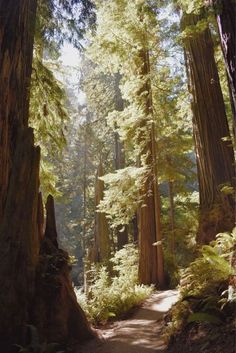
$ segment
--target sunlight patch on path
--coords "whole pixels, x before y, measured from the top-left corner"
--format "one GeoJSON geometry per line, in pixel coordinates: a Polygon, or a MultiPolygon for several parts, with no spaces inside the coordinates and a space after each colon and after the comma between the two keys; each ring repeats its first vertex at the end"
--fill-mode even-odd
{"type": "Polygon", "coordinates": [[[161,353],[165,347],[164,343],[161,339],[160,336],[162,328],[162,322],[163,314],[166,313],[177,300],[178,291],[174,290],[170,290],[168,291],[160,292],[152,294],[149,299],[145,301],[143,305],[130,319],[116,322],[108,329],[100,331],[104,340],[103,343],[95,344],[91,343],[90,346],[84,347],[83,350],[79,350],[78,353],[157,353],[157,352],[161,353]]]}

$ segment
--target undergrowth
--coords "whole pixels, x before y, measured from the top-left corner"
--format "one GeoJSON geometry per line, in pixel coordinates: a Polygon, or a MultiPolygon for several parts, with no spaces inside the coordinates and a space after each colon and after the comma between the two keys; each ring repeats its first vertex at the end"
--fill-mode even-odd
{"type": "Polygon", "coordinates": [[[150,295],[153,290],[151,286],[138,285],[138,250],[133,244],[129,244],[122,249],[116,252],[113,258],[110,259],[112,270],[103,265],[94,265],[90,273],[90,284],[87,293],[84,293],[82,289],[75,288],[75,290],[77,297],[79,303],[92,322],[97,323],[106,321],[111,318],[120,317],[132,308],[138,305],[150,295]]]}
{"type": "Polygon", "coordinates": [[[236,232],[236,228],[230,233],[221,233],[216,236],[216,240],[209,245],[204,245],[200,250],[199,256],[182,273],[179,289],[180,293],[180,298],[171,311],[164,335],[167,341],[179,332],[185,327],[193,323],[206,323],[216,325],[220,325],[224,323],[228,316],[232,314],[236,301],[236,297],[235,288],[231,284],[236,274],[234,266],[232,266],[232,257],[235,256],[236,232]]]}

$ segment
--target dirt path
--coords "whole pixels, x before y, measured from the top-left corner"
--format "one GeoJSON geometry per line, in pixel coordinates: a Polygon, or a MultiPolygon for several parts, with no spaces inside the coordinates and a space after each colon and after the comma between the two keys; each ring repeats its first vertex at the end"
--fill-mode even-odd
{"type": "Polygon", "coordinates": [[[177,290],[169,290],[166,291],[155,293],[147,300],[145,302],[142,307],[135,312],[130,319],[116,322],[112,324],[108,328],[99,330],[99,334],[103,339],[99,341],[94,341],[78,349],[78,353],[157,353],[157,352],[161,353],[166,347],[160,337],[160,333],[162,329],[162,320],[163,316],[177,300],[177,290]]]}

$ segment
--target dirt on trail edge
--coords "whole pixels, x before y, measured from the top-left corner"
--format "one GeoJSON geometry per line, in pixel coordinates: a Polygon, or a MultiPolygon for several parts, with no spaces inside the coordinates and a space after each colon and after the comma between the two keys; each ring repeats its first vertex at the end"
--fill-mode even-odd
{"type": "Polygon", "coordinates": [[[77,353],[151,353],[164,352],[166,346],[161,338],[161,332],[163,328],[163,324],[162,319],[165,314],[178,299],[178,292],[175,290],[169,290],[167,291],[157,292],[151,295],[143,304],[129,319],[115,322],[104,328],[97,330],[100,339],[98,339],[91,341],[87,344],[78,348],[77,353]]]}

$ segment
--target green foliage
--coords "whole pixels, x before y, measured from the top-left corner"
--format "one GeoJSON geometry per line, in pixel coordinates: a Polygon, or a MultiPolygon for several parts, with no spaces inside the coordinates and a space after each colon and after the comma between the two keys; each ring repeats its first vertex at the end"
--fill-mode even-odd
{"type": "MultiPolygon", "coordinates": [[[[198,192],[188,192],[188,185],[176,182],[174,183],[175,193],[178,189],[178,193],[174,198],[174,228],[173,230],[170,224],[170,205],[169,198],[165,196],[162,197],[162,225],[163,243],[165,263],[165,271],[168,275],[169,279],[169,285],[174,288],[179,284],[182,269],[188,267],[191,262],[196,258],[196,243],[195,238],[198,225],[198,192]],[[174,250],[171,245],[174,240],[174,250]]],[[[164,189],[163,194],[166,193],[164,189]]]]}
{"type": "Polygon", "coordinates": [[[193,13],[198,14],[206,4],[204,1],[205,0],[190,0],[192,1],[186,0],[176,0],[177,4],[187,13],[193,13]]]}
{"type": "Polygon", "coordinates": [[[101,178],[109,188],[104,192],[104,197],[99,206],[98,209],[101,212],[105,212],[108,218],[111,222],[113,229],[122,224],[129,224],[142,200],[143,195],[139,195],[146,178],[147,170],[146,168],[127,167],[127,168],[117,170],[115,173],[111,173],[101,178]]]}
{"type": "Polygon", "coordinates": [[[213,315],[207,313],[198,312],[190,314],[188,318],[187,323],[198,322],[206,322],[214,324],[221,324],[222,322],[219,318],[213,315]]]}
{"type": "Polygon", "coordinates": [[[52,62],[43,60],[40,55],[40,48],[36,47],[33,64],[33,70],[31,84],[30,109],[30,118],[29,123],[34,128],[35,142],[37,144],[41,147],[41,164],[40,169],[41,183],[41,187],[46,197],[50,193],[57,197],[60,194],[56,187],[57,180],[53,159],[59,156],[66,143],[65,134],[65,127],[68,122],[69,114],[67,109],[66,96],[63,86],[56,78],[53,71],[58,67],[52,62]]]}
{"type": "Polygon", "coordinates": [[[77,297],[80,304],[92,321],[96,322],[105,321],[112,317],[118,317],[140,303],[149,296],[152,291],[151,287],[138,284],[138,251],[131,243],[119,251],[115,253],[114,257],[111,259],[113,275],[111,279],[108,269],[104,266],[93,267],[89,275],[90,277],[90,283],[87,295],[80,290],[76,289],[77,297]]]}
{"type": "Polygon", "coordinates": [[[221,324],[225,319],[224,310],[226,303],[234,301],[234,296],[229,295],[229,290],[222,290],[227,287],[229,278],[235,275],[235,270],[231,265],[231,259],[234,247],[236,243],[236,228],[230,233],[221,233],[216,236],[216,240],[209,245],[205,245],[201,248],[199,257],[189,265],[187,269],[183,271],[180,288],[180,299],[172,311],[172,320],[166,331],[167,336],[174,334],[184,325],[196,322],[206,322],[210,324],[221,324]]]}

